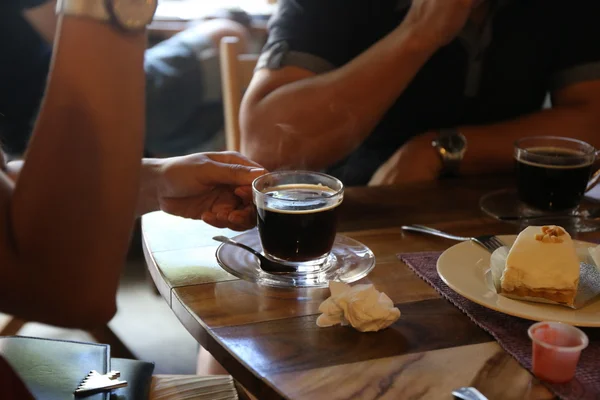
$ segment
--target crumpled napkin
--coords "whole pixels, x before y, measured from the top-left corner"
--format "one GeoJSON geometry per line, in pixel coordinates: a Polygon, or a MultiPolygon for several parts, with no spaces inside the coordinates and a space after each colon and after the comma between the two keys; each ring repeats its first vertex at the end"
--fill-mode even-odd
{"type": "Polygon", "coordinates": [[[344,326],[349,324],[359,331],[364,332],[377,331],[387,327],[397,320],[401,314],[399,309],[395,307],[391,299],[384,293],[377,291],[372,284],[364,284],[352,286],[339,282],[330,282],[329,287],[332,295],[319,306],[319,311],[324,313],[318,317],[316,322],[319,327],[327,327],[339,324],[344,326]]]}

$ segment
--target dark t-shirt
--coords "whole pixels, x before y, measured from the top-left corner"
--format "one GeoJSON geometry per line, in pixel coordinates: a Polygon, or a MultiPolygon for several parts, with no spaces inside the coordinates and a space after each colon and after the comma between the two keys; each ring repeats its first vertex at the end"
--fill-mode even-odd
{"type": "MultiPolygon", "coordinates": [[[[600,2],[596,0],[501,0],[493,2],[491,15],[481,30],[468,24],[455,40],[435,53],[389,110],[369,138],[349,157],[330,171],[349,185],[366,183],[380,164],[411,137],[427,131],[464,125],[492,123],[514,118],[540,110],[547,93],[576,82],[600,78],[600,2]]],[[[269,38],[258,66],[274,69],[293,64],[320,73],[342,66],[401,24],[410,6],[410,0],[280,0],[279,11],[271,18],[269,38]]]]}
{"type": "Polygon", "coordinates": [[[8,152],[20,153],[25,149],[29,134],[42,97],[51,56],[51,47],[32,27],[23,17],[22,10],[42,4],[46,0],[0,0],[0,141],[4,149],[8,152]]]}

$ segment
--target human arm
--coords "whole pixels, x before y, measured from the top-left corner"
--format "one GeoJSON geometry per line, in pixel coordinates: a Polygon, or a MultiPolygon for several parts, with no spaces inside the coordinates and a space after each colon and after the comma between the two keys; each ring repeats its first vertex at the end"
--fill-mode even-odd
{"type": "MultiPolygon", "coordinates": [[[[479,175],[511,172],[514,166],[513,151],[513,143],[522,137],[541,136],[565,136],[579,139],[589,143],[595,147],[600,149],[600,113],[600,81],[590,81],[574,84],[556,91],[553,95],[553,107],[542,111],[508,121],[482,126],[463,126],[457,128],[467,139],[468,147],[460,167],[460,175],[479,175]]],[[[442,170],[442,161],[432,145],[432,141],[438,136],[436,132],[429,132],[412,139],[403,146],[385,163],[377,170],[370,181],[370,185],[400,184],[419,181],[430,181],[438,179],[442,170]]]]}
{"type": "MultiPolygon", "coordinates": [[[[565,7],[561,1],[549,1],[539,5],[540,22],[539,27],[543,40],[538,43],[536,58],[538,66],[527,79],[540,83],[552,95],[552,107],[534,112],[484,125],[465,125],[454,127],[466,136],[468,145],[459,173],[467,175],[509,172],[513,167],[513,144],[517,139],[530,136],[550,135],[571,137],[585,141],[599,149],[600,109],[600,52],[590,39],[600,34],[600,29],[594,17],[600,12],[600,5],[595,2],[580,2],[577,7],[565,7]]],[[[439,157],[430,142],[438,136],[435,132],[427,132],[412,139],[403,146],[374,174],[371,184],[402,183],[418,180],[433,180],[438,178],[442,165],[439,157]]]]}
{"type": "MultiPolygon", "coordinates": [[[[444,1],[438,0],[416,0],[412,5],[404,21],[390,33],[351,61],[326,73],[316,74],[305,68],[286,66],[280,69],[260,69],[255,74],[242,103],[240,118],[243,153],[271,170],[283,166],[317,169],[329,166],[349,154],[368,136],[384,114],[408,85],[423,65],[436,50],[454,38],[468,19],[473,1],[461,0],[444,1]]],[[[322,33],[317,27],[327,26],[327,18],[343,19],[352,17],[343,2],[298,2],[306,9],[293,16],[300,21],[286,19],[296,30],[290,33],[278,24],[275,31],[284,30],[283,37],[301,33],[307,36],[302,42],[328,42],[332,48],[343,48],[343,42],[349,40],[351,26],[346,31],[322,33]],[[321,18],[314,25],[302,20],[303,16],[321,18]]],[[[286,13],[293,12],[294,6],[290,6],[286,13]]]]}
{"type": "Polygon", "coordinates": [[[254,226],[256,222],[252,201],[250,186],[253,180],[266,172],[261,166],[234,152],[222,152],[218,153],[201,153],[164,159],[143,159],[142,164],[142,176],[137,211],[139,215],[152,211],[161,210],[171,214],[188,218],[201,219],[214,226],[236,230],[245,230],[254,226]]]}
{"type": "Polygon", "coordinates": [[[513,144],[518,139],[531,136],[565,136],[579,139],[589,143],[595,147],[600,149],[600,112],[600,80],[579,83],[562,88],[553,93],[553,103],[552,108],[509,121],[485,126],[467,126],[458,128],[466,135],[469,145],[469,149],[465,155],[464,164],[461,168],[461,172],[468,175],[512,171],[514,161],[513,156],[513,144]]]}
{"type": "MultiPolygon", "coordinates": [[[[142,158],[140,185],[135,215],[140,216],[146,213],[161,210],[168,213],[186,218],[201,219],[215,226],[237,230],[246,230],[254,226],[256,221],[252,205],[251,184],[253,180],[266,172],[261,166],[234,152],[220,152],[216,153],[198,153],[185,156],[168,158],[142,158]]],[[[16,182],[24,163],[21,159],[7,163],[6,172],[12,181],[16,182]]]]}
{"type": "Polygon", "coordinates": [[[144,126],[143,111],[144,99],[143,54],[146,42],[144,34],[125,35],[106,24],[83,18],[64,17],[60,25],[50,78],[45,97],[18,181],[15,186],[4,173],[0,174],[0,266],[0,310],[27,319],[58,325],[85,327],[101,325],[108,321],[116,311],[115,298],[121,266],[124,261],[132,228],[137,195],[144,126]]]}

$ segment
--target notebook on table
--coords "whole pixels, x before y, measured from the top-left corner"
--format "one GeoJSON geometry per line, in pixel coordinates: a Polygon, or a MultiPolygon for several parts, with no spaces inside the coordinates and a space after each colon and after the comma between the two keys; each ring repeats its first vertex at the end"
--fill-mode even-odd
{"type": "MultiPolygon", "coordinates": [[[[53,400],[73,399],[75,390],[90,371],[94,370],[101,374],[105,374],[111,370],[117,370],[121,372],[120,379],[129,382],[127,387],[114,390],[113,394],[132,400],[148,398],[154,365],[143,361],[114,359],[111,366],[110,346],[103,344],[87,343],[19,336],[0,337],[0,354],[10,365],[36,399],[53,400]]],[[[111,392],[102,392],[85,396],[85,400],[109,400],[111,392]]]]}

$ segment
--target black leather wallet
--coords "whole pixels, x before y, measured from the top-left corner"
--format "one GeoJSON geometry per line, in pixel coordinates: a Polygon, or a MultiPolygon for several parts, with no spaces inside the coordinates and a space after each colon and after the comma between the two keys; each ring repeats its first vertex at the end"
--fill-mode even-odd
{"type": "MultiPolygon", "coordinates": [[[[0,354],[11,366],[23,381],[29,390],[36,399],[53,400],[75,399],[74,391],[91,370],[95,370],[101,374],[105,374],[112,369],[122,372],[120,379],[128,381],[128,387],[114,390],[113,394],[117,399],[140,400],[148,398],[154,364],[141,361],[131,360],[114,359],[111,366],[110,349],[109,345],[18,336],[0,337],[0,354]]],[[[84,397],[87,400],[108,400],[111,392],[102,392],[84,397]]]]}

